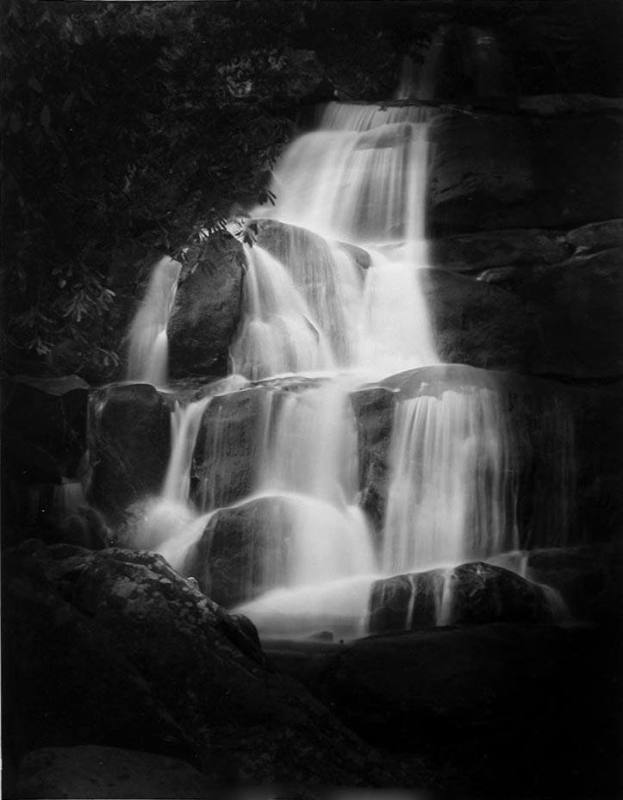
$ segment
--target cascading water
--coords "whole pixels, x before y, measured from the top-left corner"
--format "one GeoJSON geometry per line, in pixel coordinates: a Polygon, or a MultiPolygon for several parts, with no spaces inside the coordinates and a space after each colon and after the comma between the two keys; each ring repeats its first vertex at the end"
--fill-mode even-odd
{"type": "Polygon", "coordinates": [[[151,383],[156,386],[165,386],[168,378],[168,347],[167,326],[169,317],[174,301],[181,265],[169,257],[164,257],[154,266],[145,297],[135,317],[130,330],[127,375],[128,380],[151,383]]]}
{"type": "Polygon", "coordinates": [[[499,394],[487,388],[468,387],[461,392],[445,390],[439,398],[424,394],[397,404],[393,429],[390,460],[392,479],[389,491],[382,565],[385,572],[424,569],[484,558],[496,553],[516,548],[515,489],[510,474],[510,439],[499,394]]]}
{"type": "MultiPolygon", "coordinates": [[[[242,319],[230,353],[237,382],[172,413],[173,448],[162,495],[145,513],[133,544],[159,550],[179,569],[204,568],[196,558],[227,558],[228,545],[235,553],[229,567],[241,573],[228,588],[244,600],[236,606],[254,620],[262,633],[309,633],[327,626],[349,635],[363,633],[372,583],[380,576],[421,570],[516,549],[511,446],[504,406],[494,387],[460,384],[430,394],[425,383],[413,393],[397,391],[390,455],[386,514],[376,540],[359,503],[357,429],[350,395],[354,390],[393,374],[439,363],[418,273],[428,262],[424,226],[427,155],[427,111],[408,105],[389,107],[329,103],[323,110],[316,130],[296,138],[278,163],[271,188],[277,205],[254,209],[259,242],[244,247],[247,264],[242,301],[242,319]],[[256,535],[240,534],[240,520],[255,519],[256,535]],[[201,465],[194,490],[190,487],[193,458],[201,465]],[[223,543],[224,529],[239,538],[223,543]],[[239,541],[247,542],[245,554],[235,550],[239,541]],[[228,416],[228,408],[235,406],[239,413],[228,416]]],[[[161,261],[156,270],[149,293],[133,327],[130,375],[161,382],[166,320],[175,290],[161,261]]],[[[439,603],[442,622],[451,599],[445,582],[439,603]]]]}

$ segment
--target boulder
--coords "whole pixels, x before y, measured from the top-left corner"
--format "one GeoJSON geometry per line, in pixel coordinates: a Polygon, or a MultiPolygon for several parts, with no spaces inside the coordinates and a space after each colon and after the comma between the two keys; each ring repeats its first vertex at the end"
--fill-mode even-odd
{"type": "Polygon", "coordinates": [[[157,754],[118,748],[88,745],[69,747],[47,747],[28,753],[20,763],[17,786],[17,796],[25,799],[47,797],[116,798],[127,797],[147,799],[157,797],[194,798],[204,797],[214,790],[214,783],[210,778],[183,761],[157,754]]]}
{"type": "Polygon", "coordinates": [[[288,539],[283,540],[282,533],[289,518],[287,501],[278,497],[262,497],[234,506],[220,509],[211,517],[201,538],[190,550],[184,568],[185,574],[191,575],[197,579],[202,590],[221,605],[230,608],[258,596],[282,583],[285,576],[288,559],[288,539]]]}
{"type": "Polygon", "coordinates": [[[343,727],[297,683],[271,671],[256,640],[248,635],[249,623],[241,625],[169,567],[161,556],[112,548],[95,553],[66,545],[47,547],[33,539],[5,555],[3,589],[4,633],[12,647],[3,649],[5,692],[6,761],[17,765],[26,753],[44,747],[65,747],[85,744],[126,748],[183,759],[223,784],[241,783],[250,784],[396,785],[407,779],[384,768],[377,754],[343,727]]]}
{"type": "Polygon", "coordinates": [[[372,588],[369,610],[369,629],[372,634],[396,630],[412,630],[447,625],[481,624],[499,622],[544,623],[553,621],[553,612],[542,586],[531,582],[508,570],[482,562],[472,562],[450,569],[439,569],[390,577],[376,581],[372,588]]]}
{"type": "Polygon", "coordinates": [[[88,436],[90,471],[87,498],[102,513],[111,525],[120,522],[131,505],[148,496],[156,494],[161,490],[169,458],[171,442],[171,412],[168,398],[149,384],[113,384],[92,392],[90,399],[88,436]]]}
{"type": "Polygon", "coordinates": [[[199,246],[188,248],[167,330],[169,342],[169,369],[172,379],[192,376],[224,376],[228,370],[229,348],[240,320],[243,278],[245,262],[242,246],[235,238],[224,232],[215,234],[199,246]]]}

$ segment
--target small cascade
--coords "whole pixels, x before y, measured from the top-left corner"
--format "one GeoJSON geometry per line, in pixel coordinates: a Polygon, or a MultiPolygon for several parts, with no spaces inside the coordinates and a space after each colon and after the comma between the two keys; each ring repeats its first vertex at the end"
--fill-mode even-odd
{"type": "Polygon", "coordinates": [[[290,225],[282,226],[273,231],[268,227],[267,248],[287,270],[299,292],[303,296],[313,318],[327,339],[337,366],[347,367],[354,363],[357,349],[358,328],[363,291],[363,280],[356,262],[346,249],[305,229],[290,225]]]}
{"type": "MultiPolygon", "coordinates": [[[[265,498],[263,524],[278,543],[278,548],[266,548],[264,558],[280,561],[282,572],[277,578],[276,587],[290,588],[316,586],[316,592],[322,593],[321,587],[336,580],[374,572],[375,560],[370,534],[363,512],[357,505],[357,443],[354,420],[348,392],[349,381],[332,380],[315,387],[289,391],[267,390],[263,413],[261,452],[257,477],[257,497],[265,498]],[[286,559],[280,557],[285,547],[286,559]]],[[[260,567],[264,573],[276,574],[277,568],[264,562],[260,567]]]]}
{"type": "Polygon", "coordinates": [[[257,245],[252,248],[244,247],[248,265],[244,291],[244,319],[241,330],[231,350],[234,371],[255,380],[261,378],[282,373],[333,369],[335,364],[330,345],[325,335],[284,266],[267,252],[257,245]]]}
{"type": "Polygon", "coordinates": [[[480,558],[515,548],[515,487],[511,477],[510,441],[499,396],[489,388],[466,387],[463,391],[444,391],[439,398],[423,395],[397,403],[390,458],[392,476],[389,490],[383,548],[383,567],[384,571],[419,570],[480,558]]]}
{"type": "Polygon", "coordinates": [[[357,487],[357,444],[354,418],[348,395],[348,381],[332,380],[317,387],[300,391],[281,391],[269,392],[266,399],[263,450],[260,463],[258,490],[266,492],[302,492],[332,504],[337,508],[343,508],[355,502],[357,487]]]}
{"type": "Polygon", "coordinates": [[[129,381],[147,382],[157,386],[165,386],[168,378],[168,346],[167,329],[168,321],[174,302],[181,265],[169,257],[163,257],[153,268],[146,294],[137,312],[130,329],[127,373],[126,376],[129,381]]]}
{"type": "Polygon", "coordinates": [[[190,486],[190,470],[192,457],[199,428],[203,414],[212,397],[206,397],[182,407],[177,401],[171,416],[172,448],[162,493],[164,499],[185,503],[188,499],[190,486]]]}
{"type": "Polygon", "coordinates": [[[302,136],[289,147],[275,173],[272,190],[278,198],[274,208],[262,208],[263,215],[313,230],[326,237],[362,243],[405,239],[412,235],[411,225],[423,225],[423,206],[421,202],[426,183],[428,141],[426,135],[428,110],[409,106],[381,110],[371,106],[332,104],[327,106],[322,118],[320,130],[302,136]]]}

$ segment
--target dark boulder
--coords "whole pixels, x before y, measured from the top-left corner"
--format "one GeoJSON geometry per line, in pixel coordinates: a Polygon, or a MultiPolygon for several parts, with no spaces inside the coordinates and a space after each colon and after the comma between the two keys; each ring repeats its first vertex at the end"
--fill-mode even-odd
{"type": "Polygon", "coordinates": [[[174,378],[193,376],[222,376],[228,372],[229,348],[240,320],[243,278],[245,262],[242,246],[235,238],[225,233],[211,235],[208,241],[187,251],[168,327],[170,376],[174,378]]]}
{"type": "Polygon", "coordinates": [[[17,796],[25,799],[47,797],[116,798],[127,797],[138,798],[173,797],[183,799],[204,797],[214,790],[214,782],[207,776],[181,760],[156,754],[118,748],[88,745],[69,747],[47,747],[28,753],[20,763],[17,786],[17,796]]]}
{"type": "Polygon", "coordinates": [[[103,513],[110,524],[120,522],[129,506],[140,500],[161,490],[169,458],[171,442],[171,415],[169,399],[149,384],[114,384],[92,392],[90,399],[88,429],[90,474],[87,496],[90,502],[103,513]]]}
{"type": "Polygon", "coordinates": [[[269,670],[260,647],[247,634],[248,623],[242,626],[172,570],[159,555],[114,549],[94,553],[65,545],[48,548],[32,540],[4,557],[4,634],[12,647],[3,649],[5,692],[5,736],[10,745],[6,758],[17,765],[25,753],[45,746],[64,747],[85,744],[127,748],[182,758],[222,782],[346,785],[397,784],[406,777],[391,775],[374,752],[339,724],[324,707],[312,699],[299,684],[269,670]]]}
{"type": "Polygon", "coordinates": [[[533,583],[506,569],[482,562],[472,562],[450,569],[438,569],[396,576],[379,580],[372,587],[369,611],[369,628],[371,633],[425,628],[447,625],[481,624],[499,622],[543,623],[553,621],[553,613],[545,593],[540,585],[533,583]]]}
{"type": "Polygon", "coordinates": [[[251,600],[280,584],[287,570],[289,545],[288,538],[283,539],[283,531],[288,529],[289,511],[287,500],[277,497],[261,497],[231,507],[219,509],[210,519],[201,538],[190,550],[184,568],[185,574],[191,575],[197,579],[202,590],[219,604],[230,608],[247,600],[251,600]]]}

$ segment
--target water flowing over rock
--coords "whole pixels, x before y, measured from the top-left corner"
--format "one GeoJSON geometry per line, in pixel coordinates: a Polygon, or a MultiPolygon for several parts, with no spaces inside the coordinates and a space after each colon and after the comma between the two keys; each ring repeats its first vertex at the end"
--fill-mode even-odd
{"type": "Polygon", "coordinates": [[[181,264],[165,256],[153,268],[150,280],[145,296],[133,321],[129,335],[130,344],[128,356],[127,379],[134,382],[148,382],[160,387],[166,385],[168,376],[168,344],[167,327],[177,288],[181,264]]]}
{"type": "Polygon", "coordinates": [[[547,623],[555,620],[555,614],[544,588],[508,570],[482,562],[463,564],[457,567],[396,576],[375,582],[371,590],[369,627],[371,634],[395,630],[414,630],[438,626],[494,623],[498,622],[547,623]]]}
{"type": "MultiPolygon", "coordinates": [[[[172,375],[211,375],[223,370],[226,348],[233,382],[217,391],[172,400],[172,450],[159,498],[150,498],[123,539],[131,546],[154,548],[226,607],[243,608],[260,626],[263,635],[315,633],[331,624],[346,636],[359,635],[373,582],[535,547],[566,546],[581,539],[583,497],[574,493],[584,476],[577,470],[575,446],[585,435],[579,421],[582,401],[497,370],[542,371],[548,348],[555,350],[554,317],[548,318],[548,282],[575,259],[605,263],[603,244],[616,240],[617,224],[576,234],[540,231],[535,220],[512,217],[517,209],[526,214],[544,179],[530,146],[547,141],[549,118],[444,111],[398,102],[384,106],[331,102],[318,111],[315,128],[293,139],[276,166],[270,188],[276,203],[256,208],[238,224],[241,242],[219,234],[186,259],[168,326],[172,375]],[[427,224],[442,237],[431,250],[425,238],[427,224]]],[[[498,56],[496,39],[476,25],[469,26],[464,61],[469,61],[474,92],[497,94],[488,69],[498,56]]],[[[441,37],[447,44],[455,34],[446,30],[441,37]]]]}

